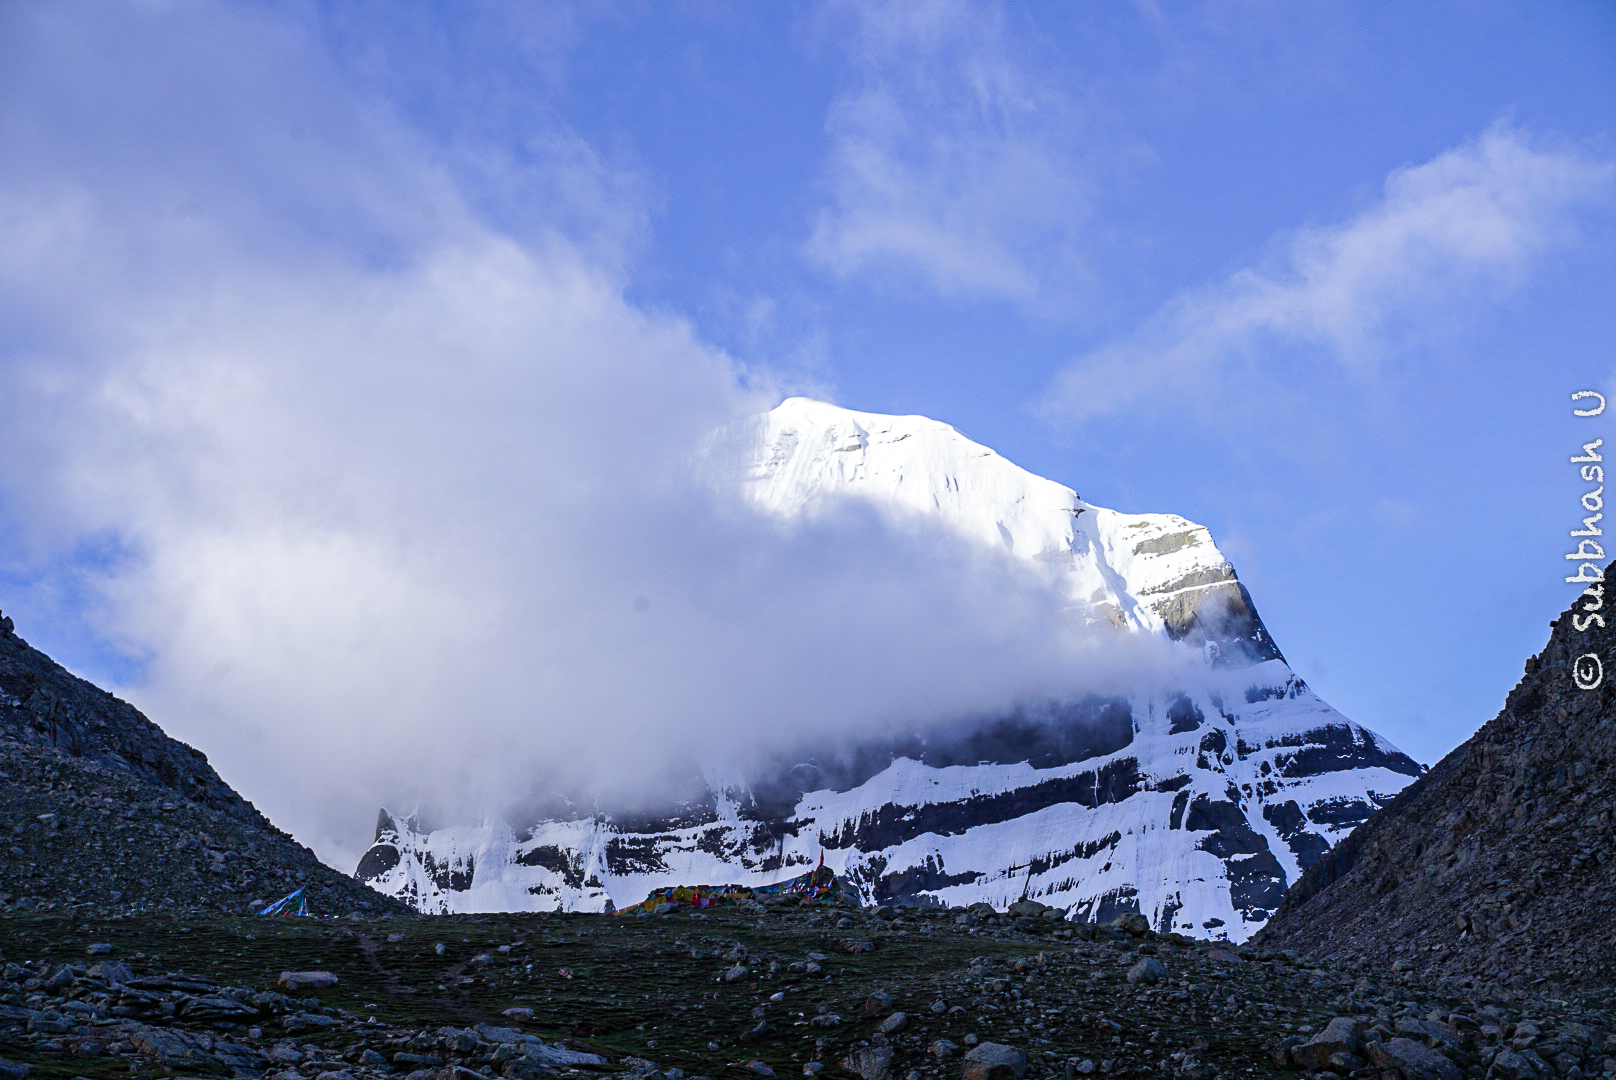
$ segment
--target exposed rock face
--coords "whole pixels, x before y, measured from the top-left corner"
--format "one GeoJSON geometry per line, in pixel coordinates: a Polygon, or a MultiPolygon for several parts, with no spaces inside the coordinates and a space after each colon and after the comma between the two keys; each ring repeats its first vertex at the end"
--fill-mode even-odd
{"type": "MultiPolygon", "coordinates": [[[[1266,947],[1294,949],[1322,957],[1383,963],[1399,958],[1415,959],[1427,971],[1509,984],[1542,981],[1564,991],[1616,983],[1616,951],[1609,946],[1616,933],[1616,628],[1598,627],[1583,609],[1592,599],[1584,596],[1553,624],[1546,649],[1526,663],[1526,675],[1508,696],[1503,711],[1306,872],[1257,940],[1266,947]],[[1605,673],[1593,689],[1579,687],[1579,657],[1599,656],[1605,673]]],[[[1593,666],[1583,659],[1580,675],[1586,685],[1593,666]]]]}
{"type": "Polygon", "coordinates": [[[218,776],[201,753],[172,739],[130,705],[72,675],[16,635],[10,618],[0,618],[0,905],[0,910],[73,904],[124,910],[248,910],[254,900],[272,901],[299,887],[307,887],[312,909],[322,913],[406,911],[401,905],[334,871],[271,824],[218,776]]]}
{"type": "Polygon", "coordinates": [[[360,878],[427,911],[582,909],[637,903],[654,888],[685,883],[765,883],[810,868],[820,857],[872,901],[1001,908],[1028,896],[1088,920],[1136,911],[1157,928],[1243,940],[1273,912],[1289,882],[1421,771],[1416,762],[1323,703],[1290,669],[1208,530],[1173,514],[1125,514],[1087,503],[1070,488],[1031,474],[941,423],[921,417],[878,416],[795,399],[715,436],[709,455],[716,482],[734,483],[759,510],[787,521],[851,500],[897,520],[948,533],[1041,576],[1069,616],[1090,635],[1135,635],[1185,659],[1185,683],[1125,697],[1093,696],[1026,706],[1006,715],[942,719],[902,736],[805,749],[739,783],[713,784],[696,800],[634,817],[575,806],[536,821],[436,827],[382,811],[375,844],[357,867],[360,878]]]}

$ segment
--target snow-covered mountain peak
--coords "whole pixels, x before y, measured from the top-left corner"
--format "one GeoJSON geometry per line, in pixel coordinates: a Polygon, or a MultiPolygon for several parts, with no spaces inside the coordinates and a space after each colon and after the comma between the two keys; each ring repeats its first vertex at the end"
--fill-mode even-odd
{"type": "Polygon", "coordinates": [[[1230,566],[1205,528],[1173,514],[1124,514],[1084,502],[1074,489],[1029,472],[943,423],[923,416],[898,416],[859,412],[798,396],[769,411],[716,432],[708,453],[720,483],[737,483],[754,506],[785,519],[824,511],[841,499],[861,499],[894,518],[923,519],[930,526],[941,524],[968,541],[999,550],[1038,567],[1084,621],[1200,643],[1209,642],[1228,660],[1264,660],[1279,656],[1230,566]]]}
{"type": "Polygon", "coordinates": [[[590,808],[516,826],[494,820],[433,830],[385,812],[358,876],[429,911],[604,908],[638,902],[652,889],[684,883],[767,883],[825,861],[872,901],[959,905],[1034,897],[1083,918],[1106,919],[1122,911],[1141,911],[1159,928],[1244,939],[1274,911],[1286,885],[1421,770],[1376,734],[1342,717],[1293,674],[1266,632],[1245,589],[1205,528],[1172,514],[1124,514],[1084,502],[1073,489],[1026,471],[942,423],[923,417],[861,413],[795,397],[773,410],[714,433],[702,465],[709,478],[787,523],[855,498],[896,521],[942,530],[1038,569],[1093,632],[1154,635],[1200,647],[1207,661],[1163,677],[1180,683],[1032,705],[984,718],[937,717],[909,732],[880,734],[808,752],[733,782],[710,780],[703,798],[628,819],[590,808]]]}

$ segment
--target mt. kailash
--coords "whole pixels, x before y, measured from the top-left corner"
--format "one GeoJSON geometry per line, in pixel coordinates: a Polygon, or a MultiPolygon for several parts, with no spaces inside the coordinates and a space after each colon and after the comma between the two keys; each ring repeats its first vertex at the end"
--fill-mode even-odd
{"type": "Polygon", "coordinates": [[[1093,920],[1139,910],[1159,929],[1244,940],[1268,919],[1291,881],[1423,770],[1386,740],[1337,713],[1291,671],[1209,531],[1172,514],[1125,514],[1087,504],[1071,489],[1029,473],[936,420],[860,413],[796,397],[715,435],[709,454],[763,512],[788,518],[829,500],[853,495],[893,515],[927,515],[955,535],[1039,564],[1091,632],[1148,635],[1172,641],[1195,660],[1195,678],[1132,697],[1098,696],[836,748],[652,816],[621,820],[586,808],[550,820],[513,824],[495,820],[429,830],[385,810],[356,876],[424,911],[597,910],[637,903],[652,889],[679,883],[769,883],[825,860],[872,901],[963,906],[983,900],[1001,908],[1025,895],[1093,920]]]}

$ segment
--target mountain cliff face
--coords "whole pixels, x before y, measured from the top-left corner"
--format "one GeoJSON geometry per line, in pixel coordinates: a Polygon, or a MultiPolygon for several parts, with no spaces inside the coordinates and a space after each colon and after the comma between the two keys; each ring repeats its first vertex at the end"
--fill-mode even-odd
{"type": "Polygon", "coordinates": [[[1072,618],[1095,634],[1137,634],[1172,642],[1195,661],[1191,678],[1132,697],[1094,695],[798,755],[739,784],[713,784],[704,798],[636,819],[585,809],[515,826],[500,820],[432,829],[384,810],[358,876],[428,911],[592,909],[638,901],[652,888],[683,882],[766,882],[824,859],[873,901],[957,905],[985,901],[1001,907],[1026,895],[1090,919],[1139,910],[1159,928],[1242,940],[1270,916],[1290,882],[1422,770],[1387,742],[1336,713],[1290,671],[1244,588],[1206,529],[1173,515],[1129,515],[1087,504],[1072,489],[1033,475],[935,420],[859,413],[793,398],[772,412],[720,431],[710,445],[706,465],[715,483],[737,483],[759,510],[784,518],[814,514],[840,500],[857,499],[896,520],[917,521],[1024,561],[1043,575],[1072,618]]]}
{"type": "Polygon", "coordinates": [[[1616,923],[1616,627],[1602,627],[1589,616],[1604,604],[1602,594],[1584,594],[1554,623],[1547,647],[1527,662],[1525,674],[1496,716],[1304,874],[1260,937],[1265,947],[1301,950],[1315,956],[1380,963],[1415,959],[1425,971],[1510,985],[1545,983],[1563,991],[1616,985],[1616,953],[1609,947],[1616,923]]]}

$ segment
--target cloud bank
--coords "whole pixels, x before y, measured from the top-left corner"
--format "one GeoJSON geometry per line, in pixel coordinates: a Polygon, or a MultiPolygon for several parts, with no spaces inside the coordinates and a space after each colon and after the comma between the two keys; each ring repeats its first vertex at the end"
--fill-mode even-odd
{"type": "Polygon", "coordinates": [[[1080,357],[1057,376],[1039,407],[1045,418],[1071,425],[1169,400],[1204,419],[1221,420],[1289,403],[1286,382],[1301,367],[1325,367],[1359,391],[1389,372],[1402,352],[1473,317],[1477,309],[1518,289],[1549,255],[1577,238],[1577,214],[1592,204],[1609,203],[1616,180],[1616,164],[1572,147],[1544,144],[1503,123],[1472,141],[1389,175],[1378,200],[1344,222],[1303,228],[1277,240],[1266,262],[1172,299],[1132,335],[1080,357]]]}
{"type": "MultiPolygon", "coordinates": [[[[589,152],[546,155],[522,189],[542,197],[513,231],[478,208],[455,167],[476,149],[437,145],[335,60],[320,23],[253,7],[189,6],[7,6],[0,35],[0,389],[0,558],[9,577],[44,590],[74,581],[94,602],[81,614],[144,667],[126,694],[173,734],[205,749],[227,780],[337,866],[366,846],[376,807],[423,800],[472,813],[557,784],[643,791],[688,759],[738,763],[805,738],[975,711],[1091,685],[1088,672],[1125,666],[1072,638],[1048,590],[1009,563],[856,508],[785,528],[690,482],[690,459],[707,431],[774,402],[764,378],[700,341],[684,321],[627,303],[612,237],[630,236],[642,207],[622,202],[631,189],[589,152]]],[[[577,145],[570,131],[536,132],[546,145],[577,145]]]]}

